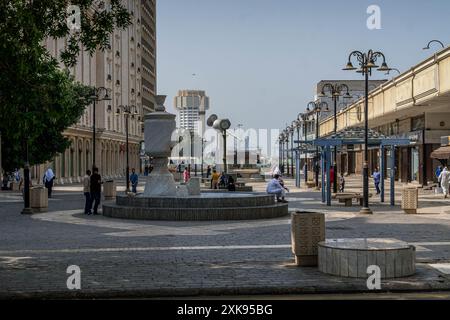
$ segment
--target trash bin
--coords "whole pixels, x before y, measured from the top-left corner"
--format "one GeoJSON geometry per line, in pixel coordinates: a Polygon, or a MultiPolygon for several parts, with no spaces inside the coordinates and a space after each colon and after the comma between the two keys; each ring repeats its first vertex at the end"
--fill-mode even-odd
{"type": "Polygon", "coordinates": [[[417,213],[418,205],[418,189],[414,187],[409,187],[402,189],[402,195],[401,208],[408,214],[415,214],[417,213]]]}
{"type": "Polygon", "coordinates": [[[13,181],[11,181],[10,184],[10,189],[13,191],[20,191],[19,188],[19,182],[13,181]]]}
{"type": "Polygon", "coordinates": [[[299,212],[299,211],[292,214],[291,229],[291,237],[292,251],[295,256],[295,262],[297,266],[318,266],[318,243],[325,240],[325,216],[323,213],[307,212],[299,212]]]}
{"type": "Polygon", "coordinates": [[[33,211],[38,212],[46,212],[48,209],[48,191],[45,187],[39,186],[38,187],[34,187],[30,189],[30,205],[33,211]]]}
{"type": "Polygon", "coordinates": [[[104,182],[104,200],[114,200],[116,197],[116,184],[114,180],[109,180],[104,182]]]}

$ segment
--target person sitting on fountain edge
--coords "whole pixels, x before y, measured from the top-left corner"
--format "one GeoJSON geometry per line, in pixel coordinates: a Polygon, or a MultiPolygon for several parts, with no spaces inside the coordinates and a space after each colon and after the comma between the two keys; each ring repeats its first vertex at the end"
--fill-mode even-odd
{"type": "Polygon", "coordinates": [[[277,174],[275,174],[272,180],[268,183],[266,191],[268,194],[272,194],[276,196],[278,202],[288,203],[286,202],[289,202],[285,200],[285,196],[286,192],[284,187],[281,185],[279,180],[280,176],[277,174]]]}

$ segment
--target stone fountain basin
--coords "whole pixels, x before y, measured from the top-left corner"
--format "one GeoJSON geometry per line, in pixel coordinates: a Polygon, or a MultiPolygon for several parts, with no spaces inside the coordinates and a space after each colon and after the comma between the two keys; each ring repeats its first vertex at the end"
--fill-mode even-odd
{"type": "Polygon", "coordinates": [[[149,220],[246,220],[274,218],[284,216],[288,214],[288,205],[285,203],[276,203],[273,196],[262,193],[241,193],[237,192],[229,193],[205,192],[198,196],[178,197],[145,197],[141,195],[130,197],[124,194],[116,196],[116,204],[103,204],[103,215],[115,218],[149,220]]]}

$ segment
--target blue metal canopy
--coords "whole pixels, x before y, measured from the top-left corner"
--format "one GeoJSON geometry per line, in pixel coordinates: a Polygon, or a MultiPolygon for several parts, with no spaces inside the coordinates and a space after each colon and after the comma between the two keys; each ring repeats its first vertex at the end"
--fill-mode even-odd
{"type": "MultiPolygon", "coordinates": [[[[333,146],[352,145],[364,145],[364,131],[365,131],[363,127],[351,127],[330,136],[316,139],[312,141],[313,145],[321,147],[333,146]]],[[[410,145],[410,140],[407,138],[393,138],[387,137],[380,133],[375,130],[369,129],[368,134],[368,145],[373,147],[374,146],[405,146],[410,145]]]]}

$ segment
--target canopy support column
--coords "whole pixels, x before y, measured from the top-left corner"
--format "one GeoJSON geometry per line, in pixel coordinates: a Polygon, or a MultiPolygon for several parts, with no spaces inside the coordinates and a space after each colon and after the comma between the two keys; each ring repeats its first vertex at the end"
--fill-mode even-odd
{"type": "Polygon", "coordinates": [[[295,151],[296,162],[295,167],[296,167],[295,178],[295,184],[297,188],[300,188],[300,153],[300,149],[299,149],[295,151]]]}
{"type": "Polygon", "coordinates": [[[330,148],[328,145],[326,148],[326,193],[327,196],[326,197],[327,206],[331,206],[331,174],[330,176],[331,161],[332,157],[331,156],[330,148]]]}
{"type": "Polygon", "coordinates": [[[395,146],[393,146],[391,147],[390,158],[390,204],[391,206],[395,206],[395,146]]]}
{"type": "Polygon", "coordinates": [[[320,165],[321,173],[321,187],[322,199],[322,203],[325,203],[325,160],[326,162],[324,148],[323,146],[321,149],[321,167],[320,165]]]}
{"type": "Polygon", "coordinates": [[[384,175],[385,169],[385,147],[382,145],[381,144],[380,151],[380,162],[381,186],[381,192],[380,199],[383,204],[385,201],[385,173],[384,175]]]}

